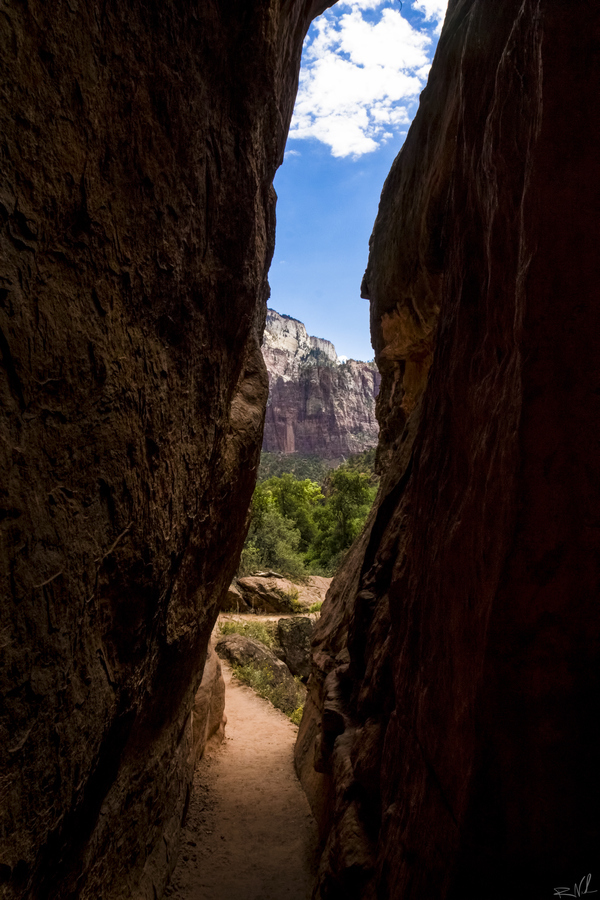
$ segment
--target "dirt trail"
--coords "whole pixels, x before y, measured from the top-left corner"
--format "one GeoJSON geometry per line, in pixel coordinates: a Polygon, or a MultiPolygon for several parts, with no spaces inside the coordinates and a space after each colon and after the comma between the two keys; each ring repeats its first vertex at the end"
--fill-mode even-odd
{"type": "Polygon", "coordinates": [[[293,750],[297,729],[284,715],[232,677],[228,667],[222,663],[226,687],[226,707],[227,723],[224,743],[216,746],[210,744],[195,773],[194,789],[182,840],[181,854],[166,896],[173,900],[309,900],[313,883],[313,869],[316,844],[316,825],[293,768],[293,750]]]}

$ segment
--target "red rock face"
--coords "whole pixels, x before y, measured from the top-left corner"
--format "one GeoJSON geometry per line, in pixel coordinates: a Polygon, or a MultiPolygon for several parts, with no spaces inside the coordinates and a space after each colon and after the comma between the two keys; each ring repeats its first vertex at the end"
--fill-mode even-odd
{"type": "Polygon", "coordinates": [[[0,893],[3,898],[154,898],[160,895],[176,856],[179,827],[186,807],[193,763],[192,709],[218,605],[237,564],[261,441],[268,382],[259,348],[265,314],[266,274],[274,244],[274,174],[282,155],[296,88],[302,41],[310,20],[327,3],[302,0],[282,4],[268,0],[118,3],[6,0],[0,13],[0,412],[0,571],[0,893]]]}
{"type": "Polygon", "coordinates": [[[263,443],[264,451],[287,453],[299,452],[331,459],[338,458],[376,446],[379,432],[375,411],[375,403],[381,379],[375,364],[349,360],[343,363],[338,359],[334,346],[328,341],[308,336],[304,324],[269,309],[262,350],[269,377],[269,397],[266,414],[263,443]]]}
{"type": "Polygon", "coordinates": [[[543,897],[593,871],[597,850],[599,732],[594,708],[599,691],[600,483],[600,306],[596,300],[600,263],[595,237],[600,216],[600,124],[590,113],[599,80],[600,13],[592,3],[570,7],[545,0],[455,1],[451,5],[420,111],[384,188],[363,289],[372,302],[373,339],[383,379],[378,406],[386,474],[370,524],[332,585],[318,628],[307,709],[297,747],[298,768],[320,815],[325,843],[317,896],[398,898],[543,897]]]}

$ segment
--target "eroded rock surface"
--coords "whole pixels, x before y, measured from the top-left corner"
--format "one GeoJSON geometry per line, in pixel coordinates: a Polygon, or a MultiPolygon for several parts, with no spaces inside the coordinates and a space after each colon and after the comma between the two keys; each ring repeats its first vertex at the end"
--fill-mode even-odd
{"type": "Polygon", "coordinates": [[[195,697],[193,711],[193,736],[196,759],[201,757],[209,739],[216,736],[222,738],[227,719],[225,715],[225,685],[219,658],[213,646],[209,646],[201,683],[195,697]]]}
{"type": "Polygon", "coordinates": [[[572,885],[593,868],[597,847],[599,733],[593,708],[599,692],[600,482],[600,356],[598,352],[600,259],[594,237],[600,217],[600,123],[588,115],[600,78],[600,13],[593,3],[572,7],[547,0],[452,0],[420,110],[384,187],[363,288],[371,300],[372,335],[383,380],[378,400],[383,476],[376,509],[332,585],[314,635],[313,672],[296,751],[297,766],[320,822],[324,843],[317,898],[391,898],[402,900],[551,896],[558,885],[572,885]]]}
{"type": "Polygon", "coordinates": [[[221,605],[221,611],[240,612],[244,613],[251,612],[251,608],[246,602],[241,592],[234,582],[232,582],[223,598],[221,605]]]}
{"type": "Polygon", "coordinates": [[[292,674],[306,680],[310,674],[311,662],[311,639],[314,628],[314,623],[309,617],[300,616],[292,618],[281,618],[277,624],[277,632],[279,643],[283,650],[285,662],[292,674]]]}
{"type": "Polygon", "coordinates": [[[231,664],[242,666],[252,663],[260,668],[268,668],[272,671],[274,683],[281,683],[290,677],[290,672],[284,662],[279,659],[262,643],[244,635],[234,633],[220,638],[216,645],[216,653],[231,664]]]}
{"type": "Polygon", "coordinates": [[[218,655],[234,666],[249,666],[266,672],[271,685],[280,689],[282,699],[287,702],[288,707],[294,709],[297,704],[298,695],[304,696],[304,688],[298,685],[286,663],[262,643],[251,638],[240,634],[231,634],[219,639],[215,648],[218,655]]]}
{"type": "Polygon", "coordinates": [[[323,602],[332,579],[321,576],[309,576],[304,584],[297,584],[276,573],[265,572],[237,579],[236,586],[242,597],[248,611],[268,613],[295,613],[308,610],[313,604],[323,602]]]}
{"type": "Polygon", "coordinates": [[[266,275],[274,245],[274,174],[283,152],[297,81],[302,41],[311,18],[327,5],[319,0],[256,0],[124,3],[5,0],[0,11],[0,282],[1,528],[0,687],[0,896],[52,900],[70,897],[135,900],[160,896],[176,855],[179,827],[188,797],[194,754],[191,714],[217,609],[237,565],[261,442],[268,381],[259,348],[268,294],[266,275]]]}
{"type": "Polygon", "coordinates": [[[380,374],[375,364],[351,360],[343,361],[339,359],[332,343],[320,338],[309,336],[303,323],[268,309],[262,349],[269,377],[269,397],[266,415],[263,445],[264,451],[288,453],[297,452],[335,459],[376,446],[379,430],[375,412],[375,403],[380,383],[380,374]]]}

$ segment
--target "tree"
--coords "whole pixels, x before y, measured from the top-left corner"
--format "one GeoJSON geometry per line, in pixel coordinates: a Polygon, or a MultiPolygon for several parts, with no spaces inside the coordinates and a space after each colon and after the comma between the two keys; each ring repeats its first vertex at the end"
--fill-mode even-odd
{"type": "Polygon", "coordinates": [[[331,510],[336,521],[341,544],[345,548],[350,544],[361,528],[373,498],[368,475],[361,472],[348,471],[339,467],[330,477],[331,493],[327,500],[327,504],[331,510]]]}
{"type": "Polygon", "coordinates": [[[306,573],[333,574],[346,551],[362,528],[376,493],[375,477],[372,470],[365,472],[358,469],[371,462],[358,456],[343,464],[324,479],[323,488],[308,478],[300,480],[290,473],[272,477],[257,485],[252,501],[250,527],[242,555],[240,571],[244,575],[262,568],[271,568],[293,578],[300,578],[306,573]]]}
{"type": "Polygon", "coordinates": [[[286,473],[280,477],[274,477],[267,480],[260,486],[262,490],[269,493],[283,517],[292,521],[301,534],[300,550],[305,552],[315,539],[317,530],[314,520],[314,509],[323,501],[323,497],[320,486],[309,479],[298,480],[290,473],[286,473]]]}
{"type": "Polygon", "coordinates": [[[309,561],[329,571],[334,571],[345,553],[362,528],[374,499],[376,488],[371,486],[369,475],[340,467],[330,475],[325,486],[326,492],[325,503],[315,514],[315,519],[318,529],[318,535],[308,556],[309,561]]]}
{"type": "Polygon", "coordinates": [[[250,527],[244,547],[240,564],[240,573],[247,574],[262,568],[273,569],[292,578],[300,578],[305,574],[304,561],[299,549],[302,538],[300,532],[292,519],[282,515],[278,501],[269,485],[257,485],[252,499],[250,527]]]}

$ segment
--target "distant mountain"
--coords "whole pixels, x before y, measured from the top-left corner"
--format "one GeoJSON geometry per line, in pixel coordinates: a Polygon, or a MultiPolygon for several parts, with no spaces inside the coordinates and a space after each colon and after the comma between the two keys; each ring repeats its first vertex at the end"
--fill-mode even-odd
{"type": "Polygon", "coordinates": [[[341,362],[331,341],[308,335],[304,324],[290,317],[268,309],[262,350],[269,375],[270,390],[265,423],[263,450],[273,452],[313,454],[328,459],[340,458],[375,446],[378,440],[378,426],[375,414],[375,400],[380,386],[380,376],[375,364],[352,360],[341,362]]]}

